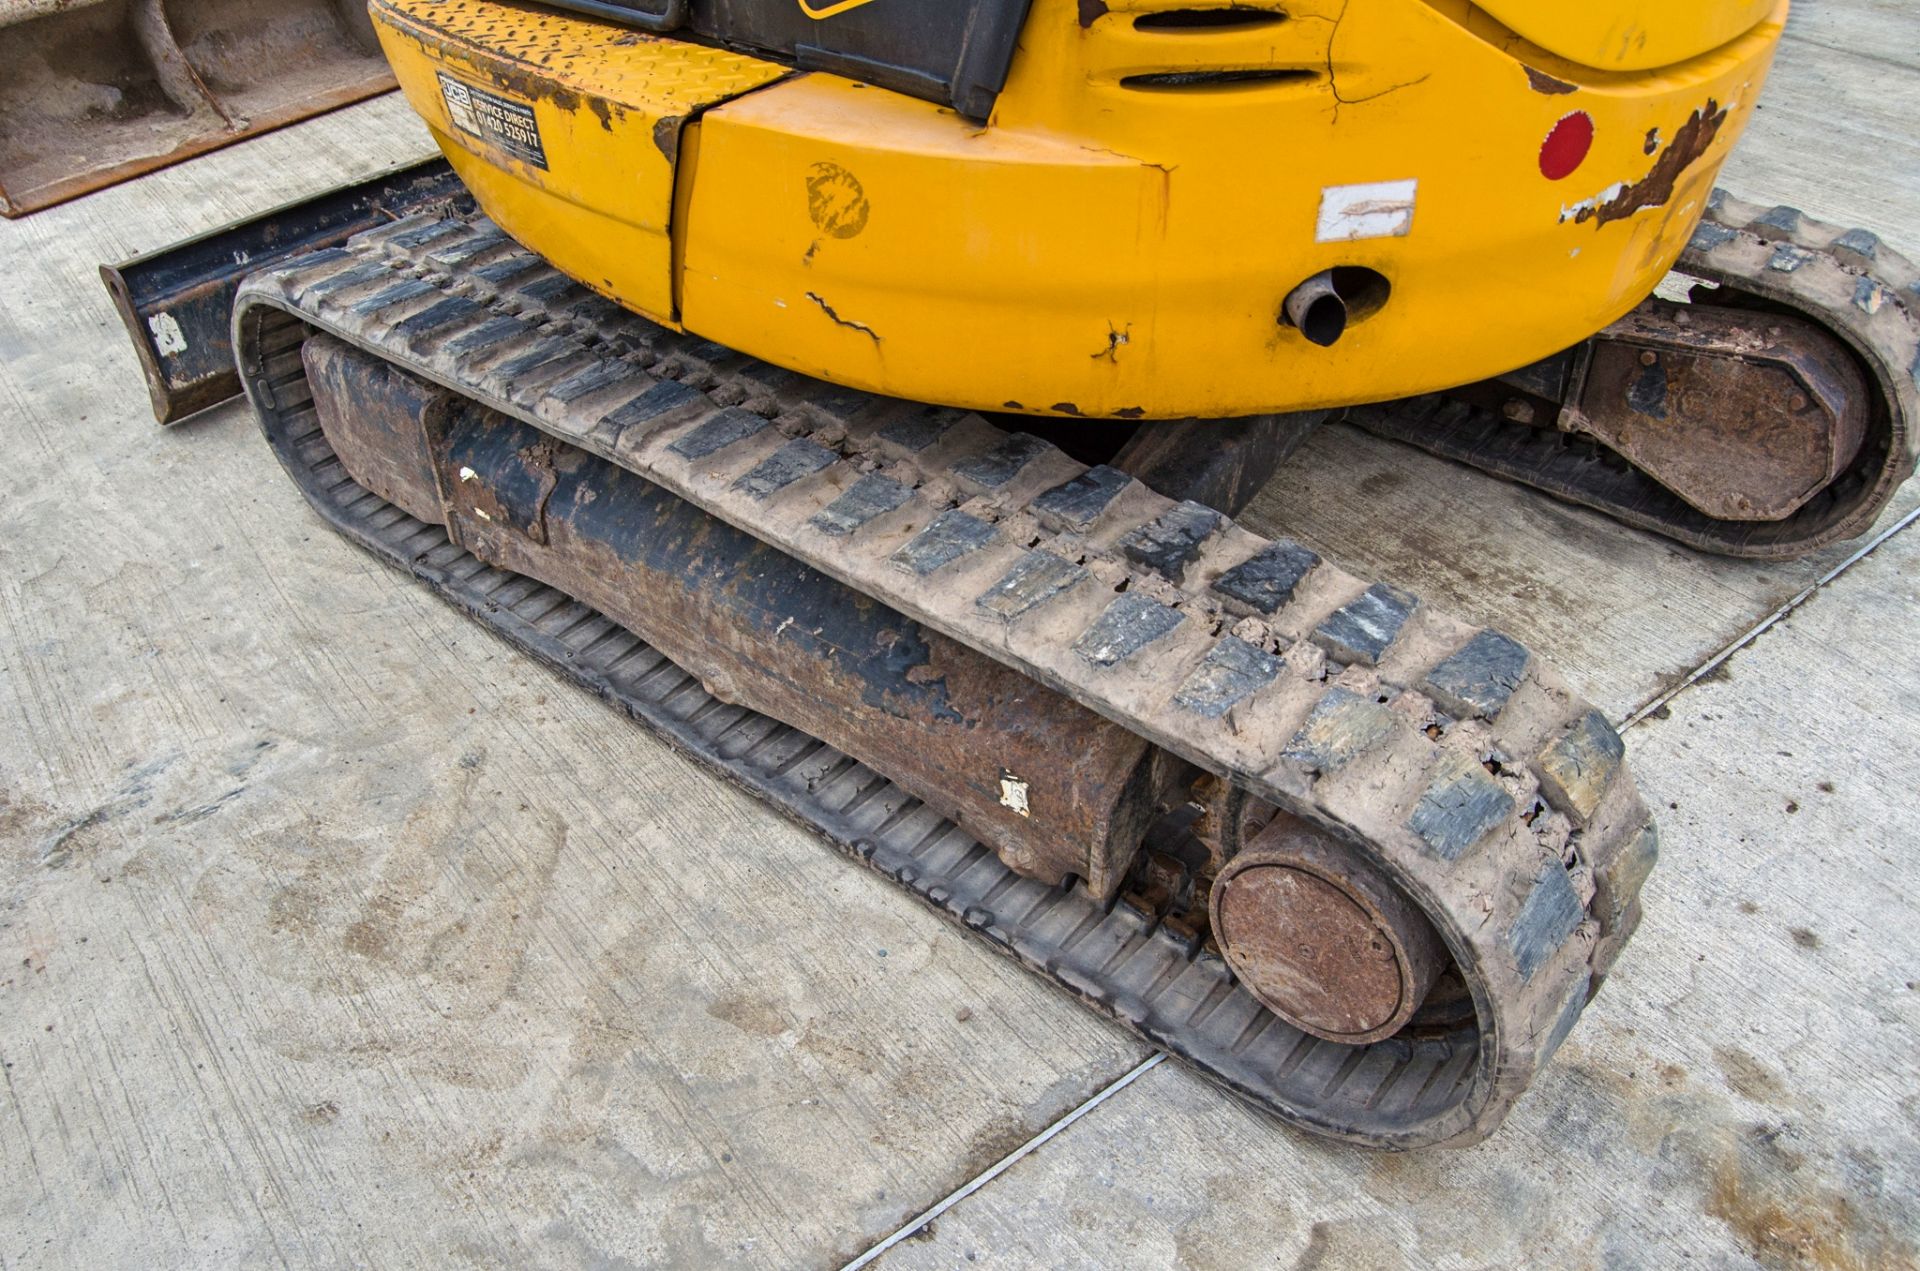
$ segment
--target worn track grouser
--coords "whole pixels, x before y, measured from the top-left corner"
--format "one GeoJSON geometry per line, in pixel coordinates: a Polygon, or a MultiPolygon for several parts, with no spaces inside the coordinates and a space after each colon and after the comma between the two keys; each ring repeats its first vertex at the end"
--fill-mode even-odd
{"type": "Polygon", "coordinates": [[[1331,413],[1709,551],[1779,558],[1862,532],[1912,466],[1915,270],[1870,236],[1720,197],[1711,182],[1753,108],[1785,18],[1785,3],[1489,0],[679,0],[538,7],[512,0],[373,0],[372,19],[396,76],[478,205],[411,216],[248,279],[236,300],[233,334],[244,386],[285,468],[334,527],[1136,1032],[1294,1125],[1375,1147],[1469,1143],[1492,1131],[1567,1034],[1634,930],[1657,839],[1612,726],[1522,645],[1232,520],[1290,444],[1331,413]]]}

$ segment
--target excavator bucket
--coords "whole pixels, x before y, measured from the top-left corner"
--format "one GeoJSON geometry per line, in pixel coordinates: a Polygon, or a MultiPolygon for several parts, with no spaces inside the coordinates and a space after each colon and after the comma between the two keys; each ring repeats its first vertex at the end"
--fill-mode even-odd
{"type": "Polygon", "coordinates": [[[0,0],[0,210],[10,217],[22,216],[242,139],[390,90],[394,86],[361,0],[0,0]]]}

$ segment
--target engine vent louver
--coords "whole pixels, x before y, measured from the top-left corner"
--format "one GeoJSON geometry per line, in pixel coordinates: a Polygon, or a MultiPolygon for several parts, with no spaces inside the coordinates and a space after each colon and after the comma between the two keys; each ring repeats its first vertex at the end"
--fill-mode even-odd
{"type": "Polygon", "coordinates": [[[1239,69],[1187,70],[1145,73],[1126,76],[1119,81],[1124,88],[1153,91],[1196,91],[1255,88],[1280,84],[1309,82],[1319,79],[1319,72],[1301,68],[1243,68],[1239,69]]]}
{"type": "Polygon", "coordinates": [[[1137,30],[1192,32],[1228,30],[1243,30],[1279,24],[1287,20],[1287,14],[1278,10],[1245,6],[1232,6],[1221,8],[1185,8],[1142,14],[1135,18],[1134,25],[1137,30]]]}

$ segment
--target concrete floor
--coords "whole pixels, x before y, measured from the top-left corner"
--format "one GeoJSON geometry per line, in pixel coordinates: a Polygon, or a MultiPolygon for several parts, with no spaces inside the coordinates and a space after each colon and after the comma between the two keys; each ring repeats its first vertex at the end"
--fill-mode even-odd
{"type": "MultiPolygon", "coordinates": [[[[151,425],[136,367],[93,268],[422,152],[424,136],[397,100],[361,106],[0,229],[0,463],[15,474],[0,524],[0,1266],[445,1264],[831,1267],[876,1248],[881,1266],[1821,1265],[1914,1266],[1920,1248],[1920,916],[1911,853],[1920,770],[1920,538],[1905,494],[1867,555],[1855,544],[1788,567],[1718,562],[1341,428],[1320,434],[1270,487],[1251,519],[1532,643],[1621,721],[1642,786],[1667,812],[1644,925],[1603,995],[1499,1137],[1468,1152],[1387,1157],[1320,1144],[1263,1119],[994,955],[334,538],[304,507],[237,406],[164,434],[151,425]]],[[[1798,14],[1756,124],[1723,181],[1746,198],[1793,203],[1920,250],[1920,16],[1898,0],[1836,0],[1798,14]]]]}

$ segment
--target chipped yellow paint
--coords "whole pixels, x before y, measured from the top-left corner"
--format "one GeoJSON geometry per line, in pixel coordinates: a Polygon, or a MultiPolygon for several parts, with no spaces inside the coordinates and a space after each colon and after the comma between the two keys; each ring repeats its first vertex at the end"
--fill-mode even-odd
{"type": "Polygon", "coordinates": [[[374,0],[371,8],[384,50],[402,87],[465,183],[505,230],[587,285],[667,323],[675,320],[670,232],[677,146],[685,119],[704,108],[785,77],[789,68],[734,52],[666,39],[545,10],[516,8],[475,0],[374,0]],[[461,129],[451,118],[438,76],[441,71],[533,111],[546,157],[544,169],[461,129]]]}
{"type": "MultiPolygon", "coordinates": [[[[1134,20],[1191,0],[1114,0],[1084,22],[1078,0],[1035,0],[1005,89],[985,126],[923,101],[819,73],[773,79],[706,109],[680,149],[671,259],[643,243],[629,213],[637,169],[652,209],[661,164],[643,130],[621,129],[599,156],[615,175],[554,163],[551,173],[470,151],[454,155],[482,202],[511,232],[579,278],[657,317],[669,292],[684,327],[795,370],[879,392],[960,406],[1085,417],[1228,416],[1393,398],[1496,374],[1566,347],[1621,315],[1649,293],[1685,245],[1720,165],[1751,113],[1784,23],[1785,0],[1738,38],[1680,64],[1649,72],[1592,69],[1527,41],[1464,0],[1294,0],[1279,23],[1172,33],[1134,20]],[[1340,265],[1374,270],[1392,290],[1332,348],[1317,348],[1280,320],[1281,301],[1300,280],[1340,265]],[[1556,123],[1577,111],[1593,121],[1591,151],[1561,180],[1542,174],[1540,147],[1556,123]],[[1690,163],[1662,149],[1701,110],[1724,114],[1690,163]],[[1392,215],[1350,202],[1367,189],[1395,191],[1392,215]],[[1211,70],[1259,75],[1197,85],[1184,78],[1211,70]],[[1604,203],[1618,215],[1578,217],[1577,208],[1604,203]]],[[[707,59],[715,50],[603,28],[575,40],[567,91],[586,96],[631,45],[707,59]]],[[[468,43],[525,45],[548,14],[503,3],[457,2],[493,15],[468,43]]],[[[418,71],[401,80],[437,129],[435,94],[418,71]]],[[[433,23],[454,3],[378,0],[378,20],[403,1],[433,23]]]]}

